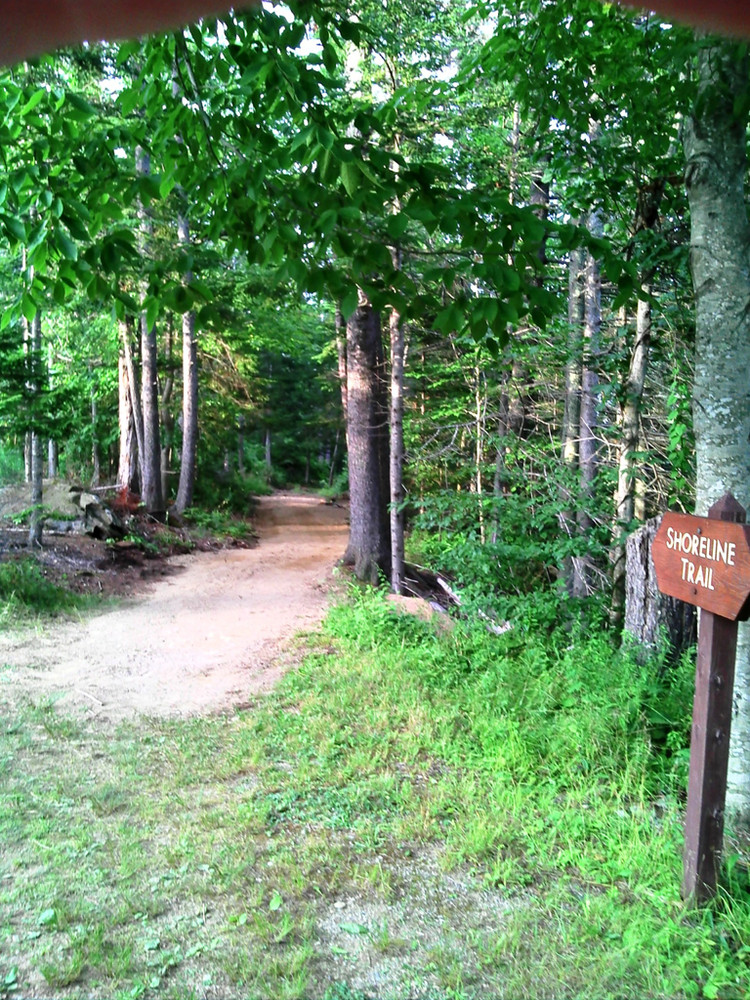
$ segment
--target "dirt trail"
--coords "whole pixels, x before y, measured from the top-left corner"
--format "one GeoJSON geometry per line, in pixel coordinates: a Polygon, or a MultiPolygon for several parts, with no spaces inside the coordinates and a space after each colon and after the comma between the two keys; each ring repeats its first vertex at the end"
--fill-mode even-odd
{"type": "Polygon", "coordinates": [[[27,692],[35,701],[57,696],[66,708],[74,707],[100,719],[117,720],[138,715],[183,716],[208,713],[240,705],[273,684],[285,669],[282,654],[292,635],[320,623],[328,602],[333,567],[346,548],[345,509],[324,504],[317,498],[278,494],[261,500],[257,523],[261,543],[254,549],[234,549],[176,557],[173,561],[183,569],[156,584],[151,592],[119,608],[76,623],[52,626],[43,633],[0,634],[0,697],[27,692]]]}

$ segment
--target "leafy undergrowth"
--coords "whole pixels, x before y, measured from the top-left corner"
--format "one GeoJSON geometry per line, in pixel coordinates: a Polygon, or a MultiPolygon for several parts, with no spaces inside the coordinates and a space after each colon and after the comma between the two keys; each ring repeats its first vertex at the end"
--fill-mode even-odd
{"type": "Polygon", "coordinates": [[[332,612],[306,660],[270,695],[236,716],[179,722],[143,721],[104,731],[57,713],[53,705],[4,705],[0,720],[0,995],[73,997],[404,998],[740,998],[750,991],[750,895],[740,858],[732,857],[716,904],[702,911],[686,911],[680,899],[682,789],[689,680],[641,666],[611,649],[604,635],[538,627],[531,618],[500,637],[470,626],[438,633],[428,623],[396,614],[379,595],[359,596],[332,612]]]}
{"type": "Polygon", "coordinates": [[[75,593],[47,579],[42,569],[31,557],[0,563],[0,629],[13,625],[33,622],[41,616],[48,617],[71,614],[95,607],[96,598],[75,593]]]}

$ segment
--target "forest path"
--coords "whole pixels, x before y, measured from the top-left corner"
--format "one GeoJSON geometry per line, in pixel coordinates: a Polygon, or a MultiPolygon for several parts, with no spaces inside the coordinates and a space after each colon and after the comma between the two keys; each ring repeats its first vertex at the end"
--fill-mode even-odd
{"type": "Polygon", "coordinates": [[[27,695],[37,702],[52,698],[102,720],[116,721],[141,714],[176,717],[211,713],[242,705],[274,684],[289,664],[282,655],[294,633],[319,625],[328,604],[334,564],[344,553],[347,538],[346,511],[308,496],[278,494],[261,499],[255,522],[261,539],[257,547],[175,557],[171,563],[182,568],[157,583],[150,592],[117,608],[79,621],[48,625],[43,631],[0,635],[0,695],[27,695]]]}

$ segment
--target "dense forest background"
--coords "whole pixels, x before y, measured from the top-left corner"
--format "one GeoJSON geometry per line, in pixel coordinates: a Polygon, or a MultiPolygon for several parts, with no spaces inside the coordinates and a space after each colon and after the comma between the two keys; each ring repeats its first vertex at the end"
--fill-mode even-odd
{"type": "MultiPolygon", "coordinates": [[[[655,16],[596,2],[410,3],[270,6],[153,38],[67,50],[7,69],[2,76],[0,219],[0,412],[4,476],[24,474],[30,485],[30,544],[42,537],[44,475],[61,475],[137,497],[158,520],[200,506],[232,510],[268,487],[302,485],[351,496],[351,533],[345,558],[359,578],[403,589],[407,565],[429,566],[451,575],[464,600],[503,620],[527,599],[558,609],[583,601],[618,634],[625,607],[625,540],[635,526],[668,507],[694,510],[697,480],[693,417],[696,299],[688,261],[698,216],[685,181],[691,135],[707,133],[728,100],[735,123],[747,114],[748,94],[726,69],[745,65],[739,46],[702,39],[655,16]]],[[[743,396],[728,386],[716,403],[726,409],[743,396]]],[[[701,468],[713,471],[718,446],[708,442],[701,468]]],[[[698,377],[717,385],[717,371],[701,362],[698,377]]],[[[724,170],[742,185],[742,162],[724,170]]],[[[728,473],[723,488],[743,491],[728,473]]],[[[717,499],[702,488],[697,505],[717,499]]]]}
{"type": "MultiPolygon", "coordinates": [[[[750,88],[747,48],[599,0],[359,0],[292,0],[137,41],[83,45],[0,70],[0,483],[28,482],[30,549],[43,541],[45,481],[59,476],[110,493],[158,521],[189,521],[200,510],[246,517],[251,497],[275,488],[307,488],[351,503],[347,562],[357,579],[402,593],[422,571],[436,570],[460,598],[463,619],[452,633],[394,615],[381,594],[364,587],[331,614],[304,667],[238,718],[139,723],[85,736],[114,774],[81,805],[79,789],[99,780],[74,743],[83,731],[49,706],[16,705],[17,720],[0,729],[3,767],[19,766],[0,824],[18,859],[0,901],[13,915],[6,938],[17,950],[24,919],[39,975],[53,988],[124,983],[138,997],[216,952],[227,995],[365,998],[315,984],[320,900],[367,886],[392,903],[398,872],[427,843],[445,868],[468,866],[484,885],[541,906],[504,916],[506,930],[475,931],[477,967],[429,954],[445,998],[495,993],[579,996],[633,996],[746,997],[750,980],[747,858],[750,826],[750,633],[740,626],[727,807],[727,862],[713,906],[691,914],[678,897],[694,661],[658,647],[634,651],[624,631],[627,538],[665,508],[702,514],[728,490],[750,505],[750,269],[750,226],[745,195],[750,88]],[[172,928],[139,942],[148,922],[206,891],[232,915],[198,947],[180,938],[155,974],[172,928]],[[128,912],[102,931],[120,888],[99,877],[110,863],[136,880],[128,912]],[[210,816],[187,801],[209,780],[219,789],[210,816]],[[79,867],[92,855],[86,902],[70,902],[79,867]],[[108,934],[123,944],[122,969],[112,971],[108,934]],[[33,784],[56,771],[55,794],[33,784]],[[63,763],[49,769],[48,739],[63,763]],[[173,830],[177,797],[188,803],[173,830]],[[111,821],[127,808],[138,822],[111,821]]],[[[0,992],[10,996],[28,970],[14,959],[0,992]]],[[[0,624],[18,596],[0,580],[0,624]]]]}
{"type": "Polygon", "coordinates": [[[688,67],[696,45],[689,32],[609,4],[576,3],[563,18],[558,3],[520,3],[511,8],[470,5],[366,5],[352,13],[321,4],[313,16],[291,6],[205,23],[175,36],[61,52],[6,72],[3,79],[2,291],[4,463],[16,466],[25,445],[27,476],[44,459],[46,472],[131,487],[154,513],[203,501],[228,504],[234,488],[297,483],[329,488],[346,484],[348,416],[349,452],[389,424],[395,465],[388,483],[385,434],[362,472],[369,500],[400,515],[359,560],[362,576],[392,569],[388,541],[404,518],[425,555],[447,560],[469,580],[505,580],[514,592],[561,580],[575,597],[612,593],[616,616],[622,604],[622,539],[635,523],[669,505],[692,509],[695,485],[691,414],[693,321],[688,259],[689,227],[678,126],[695,96],[688,67]],[[374,377],[366,413],[357,398],[347,414],[347,366],[374,377]]]}

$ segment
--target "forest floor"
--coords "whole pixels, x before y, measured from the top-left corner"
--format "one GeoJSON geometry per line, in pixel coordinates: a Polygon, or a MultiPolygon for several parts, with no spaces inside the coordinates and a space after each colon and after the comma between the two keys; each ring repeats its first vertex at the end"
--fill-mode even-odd
{"type": "Polygon", "coordinates": [[[5,767],[9,793],[0,797],[0,824],[6,851],[0,878],[0,997],[177,996],[360,998],[464,995],[444,985],[468,962],[467,942],[490,935],[502,924],[509,903],[461,865],[442,871],[442,848],[407,837],[407,847],[385,846],[379,821],[372,836],[364,835],[356,807],[342,829],[335,795],[321,787],[322,806],[331,798],[333,828],[289,820],[288,838],[282,830],[275,751],[262,763],[264,713],[286,725],[266,699],[283,675],[300,662],[309,644],[293,637],[316,630],[341,583],[334,566],[345,550],[347,509],[310,496],[278,495],[260,500],[254,520],[258,545],[115,564],[101,542],[48,535],[41,557],[50,575],[82,591],[101,580],[103,592],[127,596],[78,618],[0,631],[0,770],[5,767]],[[268,776],[269,794],[259,793],[268,776]]]}
{"type": "Polygon", "coordinates": [[[123,597],[123,601],[99,614],[60,624],[43,631],[0,635],[0,657],[11,670],[3,681],[36,700],[54,697],[63,709],[75,708],[103,720],[118,721],[143,713],[167,717],[191,716],[238,708],[274,684],[290,663],[282,653],[293,635],[320,624],[329,601],[334,566],[347,545],[346,509],[303,494],[277,494],[260,500],[253,520],[261,542],[258,546],[223,548],[175,555],[154,551],[145,554],[135,546],[115,547],[85,536],[46,535],[40,561],[46,575],[74,590],[123,597]]]}
{"type": "MultiPolygon", "coordinates": [[[[160,558],[161,545],[134,547],[49,535],[40,554],[44,573],[76,590],[120,596],[69,618],[0,622],[0,999],[109,1000],[517,1000],[518,996],[603,1000],[749,996],[744,906],[700,920],[686,916],[679,895],[682,805],[676,798],[651,802],[644,770],[650,748],[632,735],[627,699],[641,670],[596,639],[551,654],[534,631],[518,638],[398,613],[380,592],[353,589],[334,568],[346,545],[346,510],[310,496],[280,495],[261,500],[254,521],[259,544],[160,558]],[[589,746],[598,761],[594,780],[581,750],[589,746]],[[607,680],[581,709],[591,678],[607,680]],[[577,695],[559,704],[567,683],[577,695]]],[[[21,536],[8,529],[0,538],[3,563],[21,553],[21,536]]]]}

